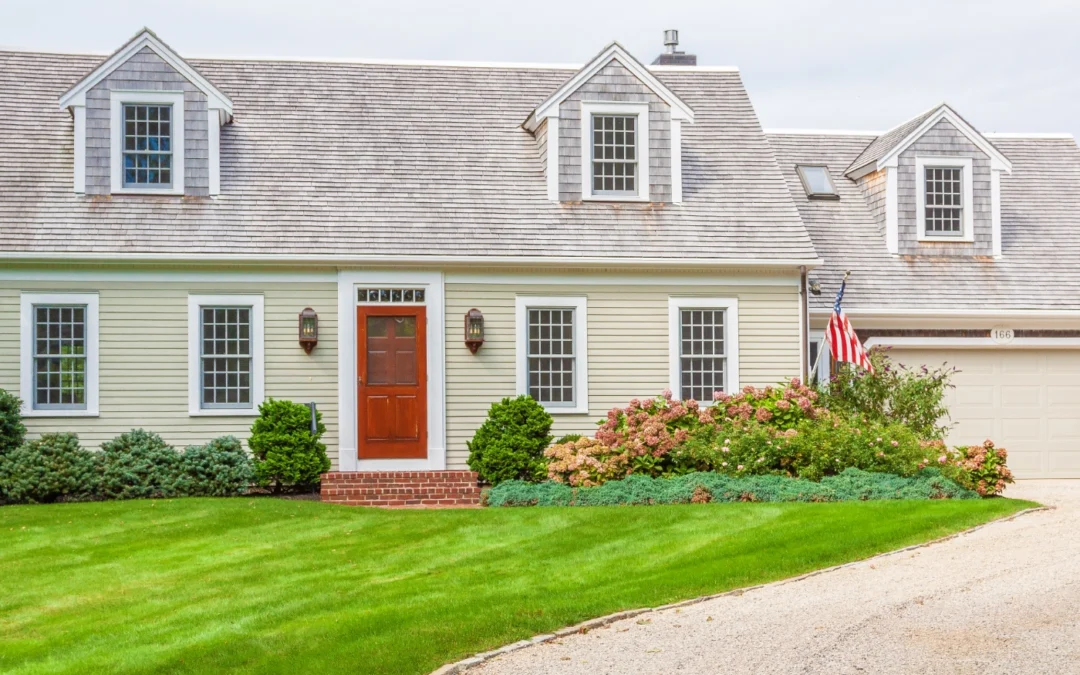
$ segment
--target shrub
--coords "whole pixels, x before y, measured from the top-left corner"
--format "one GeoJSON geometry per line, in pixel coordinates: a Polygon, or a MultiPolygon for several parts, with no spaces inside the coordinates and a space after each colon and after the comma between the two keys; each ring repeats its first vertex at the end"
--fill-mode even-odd
{"type": "Polygon", "coordinates": [[[584,437],[580,434],[567,434],[555,440],[554,445],[559,445],[574,442],[584,437]]]}
{"type": "Polygon", "coordinates": [[[541,405],[526,394],[515,398],[505,398],[491,406],[486,420],[467,444],[469,451],[468,465],[483,480],[495,485],[507,480],[539,481],[546,477],[546,468],[543,453],[552,441],[550,433],[552,418],[541,405]]]}
{"type": "Polygon", "coordinates": [[[1007,484],[1014,482],[1012,472],[1006,467],[1007,451],[1003,448],[997,448],[990,440],[986,440],[983,444],[956,448],[955,452],[937,457],[938,462],[943,457],[948,457],[953,467],[951,478],[967,489],[973,490],[982,496],[990,496],[999,495],[1005,488],[1007,484]]]}
{"type": "Polygon", "coordinates": [[[573,441],[557,443],[545,450],[543,455],[550,461],[547,468],[548,478],[556,482],[585,487],[598,485],[610,480],[627,476],[630,470],[628,453],[612,447],[594,438],[579,438],[573,441]]]}
{"type": "Polygon", "coordinates": [[[283,486],[308,485],[318,483],[320,474],[329,471],[331,464],[326,452],[326,446],[319,440],[327,429],[321,420],[321,413],[316,412],[316,435],[310,433],[310,409],[305,405],[285,400],[269,399],[259,406],[259,416],[252,425],[248,445],[253,454],[255,478],[260,485],[273,487],[275,492],[280,492],[283,486]]]}
{"type": "Polygon", "coordinates": [[[101,480],[99,455],[79,446],[78,435],[70,433],[50,433],[20,446],[0,458],[0,492],[7,501],[15,503],[46,503],[58,501],[73,501],[93,499],[98,496],[101,480]]]}
{"type": "Polygon", "coordinates": [[[928,469],[910,477],[868,472],[850,468],[836,476],[826,478],[819,482],[778,476],[753,476],[737,478],[713,473],[694,473],[667,479],[636,475],[608,482],[600,486],[575,488],[564,484],[551,482],[532,484],[522,481],[507,481],[493,488],[487,497],[490,506],[571,506],[638,505],[716,502],[822,502],[909,499],[976,499],[978,495],[955,484],[935,470],[928,469]]]}
{"type": "Polygon", "coordinates": [[[869,353],[875,371],[873,375],[860,369],[844,367],[834,376],[826,387],[824,400],[826,407],[835,413],[849,413],[877,423],[899,423],[910,427],[918,437],[925,440],[943,439],[948,427],[940,423],[948,414],[944,401],[944,394],[956,369],[944,367],[930,370],[925,365],[913,370],[891,362],[882,347],[873,347],[869,353]]]}
{"type": "Polygon", "coordinates": [[[184,494],[188,496],[212,496],[216,497],[233,496],[241,494],[248,489],[254,480],[254,473],[250,459],[239,440],[231,435],[214,439],[204,445],[188,446],[181,455],[184,494]]]}
{"type": "Polygon", "coordinates": [[[26,430],[21,419],[21,407],[22,403],[20,399],[0,388],[0,456],[12,451],[21,446],[25,438],[26,430]]]}
{"type": "Polygon", "coordinates": [[[183,495],[184,478],[180,455],[173,447],[165,443],[157,434],[140,429],[135,429],[102,444],[102,479],[101,492],[104,497],[112,499],[165,498],[183,495]]]}

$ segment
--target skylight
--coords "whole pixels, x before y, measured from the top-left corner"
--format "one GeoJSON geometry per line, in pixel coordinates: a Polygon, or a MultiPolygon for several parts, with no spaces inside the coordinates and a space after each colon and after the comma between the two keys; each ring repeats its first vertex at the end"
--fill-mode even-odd
{"type": "Polygon", "coordinates": [[[812,199],[840,199],[826,166],[822,165],[797,165],[797,171],[808,197],[812,199]]]}

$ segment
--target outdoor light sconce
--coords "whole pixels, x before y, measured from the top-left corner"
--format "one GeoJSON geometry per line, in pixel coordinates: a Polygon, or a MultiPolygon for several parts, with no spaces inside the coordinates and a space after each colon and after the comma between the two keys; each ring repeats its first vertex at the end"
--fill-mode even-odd
{"type": "Polygon", "coordinates": [[[308,355],[309,355],[318,342],[318,317],[316,312],[312,308],[308,307],[299,313],[299,343],[308,355]]]}
{"type": "Polygon", "coordinates": [[[472,308],[465,315],[465,344],[474,356],[480,347],[484,342],[484,321],[482,313],[478,309],[472,308]]]}

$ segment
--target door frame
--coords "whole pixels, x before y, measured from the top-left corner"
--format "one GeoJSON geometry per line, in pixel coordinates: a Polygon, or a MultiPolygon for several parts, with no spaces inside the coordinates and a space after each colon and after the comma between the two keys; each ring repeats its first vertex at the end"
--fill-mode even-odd
{"type": "MultiPolygon", "coordinates": [[[[446,466],[445,358],[446,346],[444,276],[442,272],[422,271],[339,270],[338,276],[338,382],[339,444],[338,471],[405,471],[444,470],[446,466]],[[358,459],[358,398],[357,289],[361,287],[408,287],[425,288],[427,364],[427,459],[358,459]]],[[[394,303],[379,303],[379,306],[393,307],[394,303]]]]}

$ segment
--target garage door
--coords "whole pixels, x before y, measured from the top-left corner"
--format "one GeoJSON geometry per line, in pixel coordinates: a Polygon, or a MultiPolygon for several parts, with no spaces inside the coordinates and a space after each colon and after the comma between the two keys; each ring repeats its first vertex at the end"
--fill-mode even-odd
{"type": "Polygon", "coordinates": [[[891,358],[908,366],[937,366],[945,362],[960,369],[953,379],[955,387],[946,394],[953,426],[948,437],[949,445],[975,444],[988,438],[1009,451],[1008,463],[1018,478],[1080,478],[1080,351],[1066,350],[974,349],[931,350],[896,347],[888,352],[891,358]]]}

